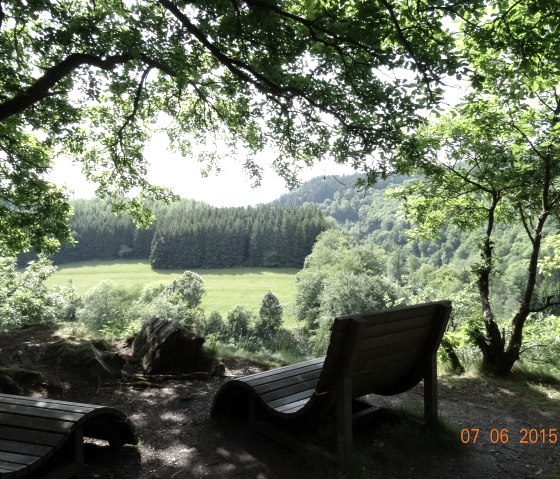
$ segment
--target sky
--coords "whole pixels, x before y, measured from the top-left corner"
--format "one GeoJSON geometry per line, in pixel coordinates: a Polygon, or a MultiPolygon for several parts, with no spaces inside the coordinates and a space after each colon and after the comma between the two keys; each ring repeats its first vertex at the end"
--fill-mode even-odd
{"type": "MultiPolygon", "coordinates": [[[[177,153],[170,151],[167,147],[166,138],[162,137],[151,140],[144,151],[149,162],[148,179],[156,185],[170,187],[174,192],[182,197],[204,201],[214,206],[244,206],[270,202],[288,191],[283,179],[276,174],[269,165],[271,158],[265,152],[258,161],[265,167],[263,179],[260,186],[253,189],[251,180],[240,164],[227,155],[227,151],[223,151],[224,157],[219,163],[220,173],[210,173],[208,177],[203,177],[200,171],[202,165],[192,158],[183,158],[177,153]]],[[[57,158],[49,177],[53,182],[68,189],[72,199],[95,197],[95,185],[88,182],[81,172],[79,164],[74,164],[69,158],[57,158]]],[[[318,162],[314,166],[303,171],[300,180],[304,181],[317,176],[352,174],[354,171],[349,167],[326,162],[318,162]]]]}
{"type": "MultiPolygon", "coordinates": [[[[184,158],[169,149],[167,136],[157,133],[146,146],[145,154],[150,166],[148,170],[148,179],[154,184],[171,188],[173,192],[182,197],[206,202],[214,206],[243,206],[269,202],[289,191],[283,179],[276,174],[270,166],[273,154],[264,152],[257,160],[264,168],[264,176],[260,186],[253,189],[251,180],[240,164],[234,158],[239,152],[222,151],[223,159],[219,162],[220,174],[212,173],[204,178],[200,172],[202,165],[192,158],[184,158]]],[[[81,172],[79,165],[66,158],[57,159],[49,176],[51,181],[68,189],[72,199],[95,197],[95,185],[88,183],[81,172]]],[[[313,166],[304,170],[299,178],[302,182],[318,176],[339,176],[356,172],[349,166],[336,164],[332,162],[319,161],[313,166]]],[[[449,107],[457,104],[466,92],[465,82],[453,79],[447,79],[444,103],[449,107]]]]}

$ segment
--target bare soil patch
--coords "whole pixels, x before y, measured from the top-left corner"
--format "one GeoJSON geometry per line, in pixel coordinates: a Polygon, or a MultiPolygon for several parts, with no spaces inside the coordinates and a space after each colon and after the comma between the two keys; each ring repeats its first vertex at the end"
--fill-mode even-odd
{"type": "MultiPolygon", "coordinates": [[[[334,470],[318,459],[306,459],[250,432],[241,421],[211,421],[209,417],[210,406],[215,392],[227,378],[151,381],[147,383],[96,377],[94,373],[57,360],[46,353],[59,338],[53,335],[53,328],[41,326],[0,334],[0,367],[37,373],[17,376],[22,394],[81,402],[110,405],[120,409],[132,419],[140,439],[139,447],[127,447],[116,453],[101,444],[89,443],[86,450],[86,478],[133,479],[171,478],[175,479],[228,478],[282,479],[335,477],[334,470]]],[[[370,397],[370,402],[384,406],[385,412],[358,427],[356,476],[394,478],[515,478],[537,478],[560,479],[560,387],[472,377],[441,377],[439,389],[439,408],[441,417],[452,431],[442,440],[403,418],[402,408],[415,410],[422,407],[422,384],[407,394],[392,398],[370,397]],[[478,429],[477,443],[462,444],[460,431],[465,428],[478,429]],[[527,435],[528,444],[523,443],[523,429],[538,431],[538,440],[527,435]],[[499,432],[506,429],[508,433],[507,441],[499,432]],[[558,438],[555,444],[552,432],[555,428],[558,438]]],[[[244,360],[226,361],[226,373],[229,377],[260,371],[263,366],[244,360]]],[[[122,354],[131,355],[124,343],[118,345],[122,354]]]]}

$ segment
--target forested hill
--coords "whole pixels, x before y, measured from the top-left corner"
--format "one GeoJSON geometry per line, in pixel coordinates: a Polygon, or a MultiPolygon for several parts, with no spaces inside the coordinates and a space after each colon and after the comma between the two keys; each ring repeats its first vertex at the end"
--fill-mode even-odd
{"type": "MultiPolygon", "coordinates": [[[[153,268],[185,269],[190,268],[219,268],[243,266],[257,266],[272,267],[281,266],[302,267],[305,258],[310,252],[318,234],[327,229],[328,223],[316,206],[288,207],[265,205],[254,207],[216,208],[204,203],[191,200],[181,200],[170,205],[152,204],[157,220],[148,230],[137,230],[127,215],[114,215],[105,201],[95,200],[78,200],[73,203],[74,210],[71,225],[76,242],[75,246],[64,246],[53,258],[56,264],[79,261],[126,258],[150,259],[153,268]]],[[[30,260],[30,255],[20,255],[18,263],[23,264],[30,260]]]]}
{"type": "MultiPolygon", "coordinates": [[[[470,273],[474,264],[480,261],[478,245],[482,235],[481,231],[462,232],[451,226],[444,228],[439,237],[428,241],[412,240],[407,233],[411,227],[404,219],[398,201],[386,196],[387,190],[401,185],[411,178],[396,175],[385,181],[381,181],[366,190],[360,190],[355,186],[357,175],[334,177],[319,177],[305,183],[299,188],[281,197],[272,204],[279,206],[286,205],[302,205],[318,207],[324,215],[334,217],[339,225],[359,241],[373,244],[382,251],[387,261],[387,275],[399,283],[459,288],[471,278],[470,273]]],[[[498,225],[493,246],[499,272],[493,279],[500,287],[500,305],[497,309],[505,308],[519,297],[520,292],[519,285],[523,284],[527,271],[527,259],[529,255],[530,245],[526,234],[521,226],[498,225]]],[[[558,288],[558,281],[548,281],[547,288],[558,288]]],[[[552,294],[556,291],[543,291],[538,294],[552,294]]]]}
{"type": "MultiPolygon", "coordinates": [[[[401,186],[412,178],[397,175],[381,181],[366,189],[356,187],[357,174],[337,177],[330,176],[314,178],[291,192],[283,195],[271,204],[278,206],[296,206],[317,207],[324,215],[335,218],[338,224],[359,240],[373,243],[379,246],[387,253],[403,252],[408,263],[414,263],[407,267],[399,266],[405,274],[416,262],[407,257],[412,256],[422,259],[436,267],[453,263],[456,269],[468,269],[473,262],[479,258],[476,246],[481,231],[463,232],[452,226],[443,229],[438,238],[427,241],[412,240],[408,234],[411,226],[404,220],[401,207],[398,201],[387,196],[388,190],[401,186]]],[[[522,259],[528,251],[527,238],[521,227],[497,226],[499,231],[496,238],[497,257],[504,259],[508,265],[512,266],[512,259],[522,259]]]]}
{"type": "MultiPolygon", "coordinates": [[[[384,197],[388,188],[400,185],[411,178],[398,175],[392,176],[386,180],[380,181],[367,189],[355,186],[360,174],[339,176],[322,176],[314,178],[304,183],[298,188],[281,196],[271,204],[278,206],[292,206],[313,205],[318,206],[325,215],[335,218],[340,225],[349,222],[353,223],[362,221],[370,207],[381,204],[390,203],[396,207],[396,203],[384,197]],[[364,209],[360,215],[361,208],[364,209]]],[[[391,213],[397,213],[397,208],[390,208],[391,213]]]]}
{"type": "MultiPolygon", "coordinates": [[[[268,205],[242,208],[215,208],[203,203],[185,200],[169,205],[152,205],[158,220],[149,230],[137,230],[127,216],[112,214],[107,203],[99,200],[79,200],[73,203],[75,214],[71,221],[77,244],[73,247],[63,247],[53,260],[58,263],[99,259],[134,258],[149,259],[155,268],[184,268],[251,266],[302,266],[318,234],[329,227],[328,216],[334,218],[340,226],[360,241],[372,244],[381,249],[387,262],[387,275],[399,283],[434,284],[467,281],[474,263],[479,261],[478,245],[481,231],[461,232],[453,227],[446,227],[438,238],[425,242],[410,239],[407,233],[411,226],[403,218],[397,201],[386,196],[387,190],[411,179],[400,176],[392,177],[365,190],[356,189],[357,175],[334,177],[330,176],[314,178],[268,205]]],[[[529,248],[526,236],[521,227],[500,226],[494,245],[500,273],[493,281],[503,283],[504,304],[519,296],[518,286],[526,274],[526,264],[529,248]]],[[[29,256],[20,256],[20,265],[28,261],[29,256]]]]}

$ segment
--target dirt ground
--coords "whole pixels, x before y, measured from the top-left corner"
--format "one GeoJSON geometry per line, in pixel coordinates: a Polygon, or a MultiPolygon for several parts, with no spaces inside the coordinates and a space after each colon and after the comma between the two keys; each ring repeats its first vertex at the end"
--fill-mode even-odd
{"type": "MultiPolygon", "coordinates": [[[[140,386],[132,381],[105,378],[100,381],[71,364],[59,364],[45,353],[49,345],[60,340],[45,326],[0,334],[0,366],[17,365],[41,374],[22,378],[21,394],[113,406],[129,416],[136,428],[140,445],[115,452],[104,446],[92,442],[86,446],[86,478],[154,479],[221,478],[289,479],[335,477],[334,469],[319,459],[307,459],[249,431],[242,421],[214,421],[208,418],[213,395],[228,377],[191,380],[158,380],[140,386]]],[[[515,478],[537,478],[560,479],[560,387],[471,377],[444,377],[439,380],[439,415],[452,431],[444,442],[433,438],[414,423],[399,420],[406,410],[422,407],[422,384],[408,393],[392,398],[369,397],[369,401],[384,407],[384,413],[357,428],[355,477],[412,478],[515,478]],[[507,437],[498,435],[507,428],[507,437]],[[522,440],[527,428],[527,444],[522,440]],[[480,430],[474,444],[475,429],[480,430]],[[554,429],[559,437],[554,441],[554,429]]],[[[258,364],[238,360],[226,362],[226,376],[232,377],[262,370],[258,364]]],[[[121,352],[130,353],[122,344],[121,352]]]]}

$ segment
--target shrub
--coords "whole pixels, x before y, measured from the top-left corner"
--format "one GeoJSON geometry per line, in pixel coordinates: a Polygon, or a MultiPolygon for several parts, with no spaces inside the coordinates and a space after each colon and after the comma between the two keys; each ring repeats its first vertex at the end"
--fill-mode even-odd
{"type": "Polygon", "coordinates": [[[204,282],[201,276],[191,271],[185,271],[181,277],[173,281],[169,289],[171,293],[175,294],[186,304],[189,309],[195,308],[199,306],[205,293],[206,294],[204,282]]]}
{"type": "Polygon", "coordinates": [[[254,316],[252,312],[243,305],[237,305],[233,310],[228,313],[227,318],[227,326],[229,335],[232,339],[237,340],[249,336],[250,326],[253,321],[254,316]]]}
{"type": "Polygon", "coordinates": [[[176,321],[191,329],[203,330],[204,314],[199,308],[189,308],[182,302],[174,302],[172,297],[168,295],[156,296],[151,302],[143,303],[140,299],[133,303],[127,315],[130,321],[138,321],[142,323],[156,317],[163,319],[172,320],[176,321]]]}
{"type": "Polygon", "coordinates": [[[521,357],[522,362],[527,361],[536,364],[546,365],[560,367],[560,317],[539,313],[533,315],[527,323],[524,344],[521,357]]]}
{"type": "Polygon", "coordinates": [[[122,322],[126,309],[126,304],[128,297],[128,293],[125,288],[118,286],[112,281],[108,280],[104,280],[86,292],[83,298],[83,306],[77,311],[78,318],[86,324],[91,331],[99,331],[107,322],[122,322]]]}
{"type": "Polygon", "coordinates": [[[318,321],[320,314],[321,303],[320,302],[320,296],[322,292],[325,280],[328,275],[325,271],[304,269],[296,275],[296,293],[294,303],[294,312],[297,320],[305,323],[307,329],[314,330],[318,325],[318,321]]]}
{"type": "Polygon", "coordinates": [[[213,309],[208,315],[205,321],[203,331],[205,335],[215,335],[218,337],[224,337],[227,333],[227,327],[223,319],[221,314],[217,311],[213,309]]]}
{"type": "Polygon", "coordinates": [[[282,322],[283,309],[276,295],[269,291],[264,296],[262,300],[259,312],[259,318],[255,325],[255,334],[259,339],[268,340],[274,338],[281,326],[282,322]]]}
{"type": "Polygon", "coordinates": [[[16,260],[12,258],[0,258],[0,327],[15,327],[26,324],[48,321],[71,319],[73,311],[80,300],[72,286],[49,289],[44,281],[55,272],[55,268],[50,260],[40,255],[39,260],[30,262],[26,269],[20,272],[16,268],[16,260]]]}
{"type": "Polygon", "coordinates": [[[167,282],[159,281],[158,282],[154,282],[147,285],[143,288],[137,301],[142,304],[148,304],[157,298],[168,294],[170,286],[167,282]]]}

